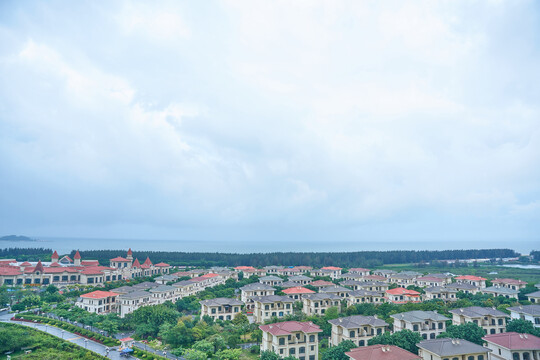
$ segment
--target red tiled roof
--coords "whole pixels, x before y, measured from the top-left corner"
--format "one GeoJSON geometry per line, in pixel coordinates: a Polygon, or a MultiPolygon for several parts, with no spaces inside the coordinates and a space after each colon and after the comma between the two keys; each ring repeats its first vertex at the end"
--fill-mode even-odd
{"type": "Polygon", "coordinates": [[[90,267],[92,268],[87,268],[82,271],[81,274],[88,275],[99,275],[103,274],[101,269],[100,269],[96,267],[90,267]]]}
{"type": "Polygon", "coordinates": [[[110,259],[110,261],[123,262],[129,262],[129,260],[125,258],[118,256],[120,257],[116,257],[112,259],[110,259]]]}
{"type": "Polygon", "coordinates": [[[41,271],[39,272],[43,273],[44,272],[44,268],[42,262],[41,264],[41,260],[39,260],[37,264],[33,270],[33,272],[41,271]]]}
{"type": "Polygon", "coordinates": [[[55,250],[51,257],[53,259],[58,259],[59,257],[59,256],[56,250],[55,250]]]}
{"type": "Polygon", "coordinates": [[[401,348],[393,345],[374,345],[352,349],[351,351],[344,353],[350,358],[354,360],[422,360],[419,356],[401,348]]]}
{"type": "Polygon", "coordinates": [[[143,264],[144,265],[148,266],[152,266],[152,263],[150,259],[149,258],[148,256],[143,264]]]}
{"type": "Polygon", "coordinates": [[[527,282],[520,280],[507,278],[499,279],[498,278],[493,280],[492,279],[492,283],[500,283],[507,284],[520,285],[527,284],[527,282]]]}
{"type": "Polygon", "coordinates": [[[15,259],[0,259],[0,265],[8,265],[12,263],[16,263],[18,261],[15,259]]]}
{"type": "Polygon", "coordinates": [[[129,248],[127,254],[128,256],[132,255],[132,252],[131,248],[129,248]]]}
{"type": "Polygon", "coordinates": [[[157,267],[169,267],[170,265],[166,263],[162,262],[159,263],[154,265],[157,267]]]}
{"type": "Polygon", "coordinates": [[[351,268],[350,267],[349,272],[368,272],[371,270],[364,268],[351,268]]]}
{"type": "Polygon", "coordinates": [[[294,332],[313,333],[323,332],[319,327],[311,322],[285,321],[287,322],[283,322],[258,326],[262,331],[271,333],[273,335],[288,335],[294,332]]]}
{"type": "Polygon", "coordinates": [[[390,289],[386,291],[387,294],[394,295],[399,295],[416,296],[420,295],[420,293],[416,291],[407,289],[406,288],[398,287],[399,288],[390,289]]]}
{"type": "Polygon", "coordinates": [[[81,265],[86,266],[94,266],[99,265],[99,261],[97,260],[82,260],[81,263],[81,265]]]}
{"type": "Polygon", "coordinates": [[[336,285],[333,283],[328,281],[322,280],[317,280],[312,282],[311,281],[310,285],[315,286],[331,286],[336,285]]]}
{"type": "Polygon", "coordinates": [[[79,271],[76,269],[65,267],[48,267],[43,269],[45,274],[60,273],[68,272],[69,273],[76,273],[79,271]]]}
{"type": "Polygon", "coordinates": [[[238,266],[233,269],[237,270],[255,270],[255,268],[251,266],[238,266]]]}
{"type": "Polygon", "coordinates": [[[141,268],[145,269],[149,269],[150,267],[150,265],[144,264],[140,266],[141,268]]]}
{"type": "Polygon", "coordinates": [[[342,270],[342,268],[333,266],[329,266],[327,267],[323,267],[320,269],[325,270],[342,270]]]}
{"type": "Polygon", "coordinates": [[[53,264],[49,265],[49,267],[60,267],[63,266],[58,263],[51,263],[53,264]]]}
{"type": "Polygon", "coordinates": [[[464,275],[454,278],[457,280],[463,280],[480,281],[484,280],[483,281],[487,280],[486,278],[470,275],[464,275]]]}
{"type": "Polygon", "coordinates": [[[141,266],[141,265],[138,259],[135,259],[132,265],[133,268],[137,268],[141,266]]]}
{"type": "Polygon", "coordinates": [[[205,274],[200,277],[205,278],[212,278],[217,277],[220,275],[212,273],[207,273],[209,274],[205,274]]]}
{"type": "Polygon", "coordinates": [[[75,256],[74,254],[74,259],[81,259],[81,256],[78,250],[77,249],[75,256]]]}
{"type": "Polygon", "coordinates": [[[73,262],[73,260],[68,256],[64,256],[64,258],[66,258],[69,262],[73,262]]]}
{"type": "Polygon", "coordinates": [[[492,334],[484,336],[482,339],[496,344],[511,350],[540,350],[540,338],[530,334],[521,334],[514,332],[505,332],[507,333],[492,334]]]}
{"type": "Polygon", "coordinates": [[[122,342],[133,341],[134,339],[130,337],[127,337],[119,340],[122,342]]]}
{"type": "Polygon", "coordinates": [[[1,266],[0,269],[0,275],[7,276],[11,276],[20,275],[22,274],[21,270],[17,267],[13,266],[1,266]]]}
{"type": "Polygon", "coordinates": [[[293,287],[286,289],[283,290],[283,293],[288,294],[310,294],[315,293],[315,291],[305,288],[306,287],[296,286],[298,287],[293,287]]]}
{"type": "Polygon", "coordinates": [[[113,292],[107,291],[101,291],[97,290],[99,291],[95,291],[85,294],[81,295],[81,297],[86,298],[98,299],[105,298],[113,296],[118,296],[119,294],[113,292]]]}
{"type": "Polygon", "coordinates": [[[23,262],[20,266],[31,266],[31,263],[27,261],[23,262]]]}

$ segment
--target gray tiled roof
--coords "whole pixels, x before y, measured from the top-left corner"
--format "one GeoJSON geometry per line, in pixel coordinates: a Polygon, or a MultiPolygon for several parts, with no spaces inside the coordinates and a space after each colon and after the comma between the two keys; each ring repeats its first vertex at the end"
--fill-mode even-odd
{"type": "Polygon", "coordinates": [[[370,296],[383,296],[382,292],[371,291],[363,290],[357,290],[349,293],[349,296],[353,297],[370,296]]]}
{"type": "Polygon", "coordinates": [[[291,276],[289,277],[289,281],[308,281],[312,280],[312,278],[304,275],[294,275],[296,276],[291,276]]]}
{"type": "Polygon", "coordinates": [[[448,288],[452,288],[458,290],[476,290],[480,289],[478,287],[471,284],[465,283],[452,283],[445,286],[448,288]]]}
{"type": "Polygon", "coordinates": [[[328,287],[324,287],[319,290],[322,293],[332,293],[345,292],[349,292],[353,291],[351,289],[340,286],[326,286],[328,287]]]}
{"type": "Polygon", "coordinates": [[[454,293],[459,291],[453,288],[449,288],[442,286],[434,286],[432,287],[428,287],[423,290],[426,292],[436,293],[447,292],[452,292],[454,293]]]}
{"type": "Polygon", "coordinates": [[[193,285],[195,284],[191,281],[187,280],[183,280],[183,281],[178,282],[172,285],[175,287],[183,287],[193,285]]]}
{"type": "Polygon", "coordinates": [[[341,300],[341,297],[338,295],[333,294],[329,293],[316,293],[312,294],[309,294],[303,295],[303,298],[313,300],[341,300]]]}
{"type": "Polygon", "coordinates": [[[271,275],[267,276],[264,276],[259,278],[259,281],[283,281],[283,279],[279,277],[271,275]]]}
{"type": "Polygon", "coordinates": [[[363,285],[364,283],[365,282],[354,280],[347,280],[339,283],[341,284],[339,285],[346,286],[352,286],[363,285]]]}
{"type": "Polygon", "coordinates": [[[246,291],[265,290],[274,290],[276,289],[268,285],[259,283],[251,283],[240,288],[240,290],[246,291]]]}
{"type": "Polygon", "coordinates": [[[368,325],[377,327],[384,326],[389,326],[386,322],[373,316],[368,316],[356,315],[354,316],[344,317],[331,320],[327,321],[330,323],[337,326],[341,326],[347,329],[357,328],[368,325]]]}
{"type": "Polygon", "coordinates": [[[288,288],[295,287],[299,286],[299,284],[295,282],[290,281],[286,281],[286,282],[281,283],[279,286],[283,288],[288,288]]]}
{"type": "Polygon", "coordinates": [[[251,299],[255,302],[269,303],[280,302],[291,303],[295,302],[295,300],[287,296],[274,295],[271,295],[267,296],[262,296],[252,297],[251,299]]]}
{"type": "Polygon", "coordinates": [[[482,346],[475,344],[466,340],[460,339],[441,338],[441,339],[426,340],[421,342],[417,344],[418,347],[424,349],[433,353],[439,356],[446,356],[463,355],[479,353],[484,353],[492,351],[482,346]]]}
{"type": "Polygon", "coordinates": [[[146,291],[142,290],[138,290],[136,291],[124,294],[119,295],[118,299],[137,299],[145,297],[149,297],[152,295],[146,291]]]}
{"type": "Polygon", "coordinates": [[[143,289],[147,289],[154,288],[159,286],[159,284],[151,282],[144,282],[137,284],[136,284],[132,286],[138,288],[143,289]]]}
{"type": "Polygon", "coordinates": [[[474,306],[472,307],[462,308],[449,310],[450,313],[459,315],[463,315],[469,317],[476,317],[487,316],[487,315],[499,317],[504,317],[508,316],[508,315],[498,310],[488,307],[482,307],[474,306]]]}
{"type": "Polygon", "coordinates": [[[160,285],[156,287],[151,289],[150,290],[151,293],[165,292],[176,291],[176,288],[172,286],[166,285],[160,285]]]}
{"type": "Polygon", "coordinates": [[[511,289],[504,287],[491,286],[483,289],[482,292],[495,292],[500,294],[515,295],[519,293],[519,291],[511,289]]]}
{"type": "Polygon", "coordinates": [[[540,291],[535,291],[537,292],[533,292],[526,295],[527,296],[536,297],[540,297],[540,291]]]}
{"type": "Polygon", "coordinates": [[[243,302],[233,298],[215,298],[213,299],[209,299],[200,301],[200,304],[210,306],[223,306],[227,305],[231,306],[240,305],[244,305],[244,303],[243,302]]]}
{"type": "Polygon", "coordinates": [[[507,310],[516,312],[520,314],[525,314],[529,315],[536,316],[540,315],[540,305],[535,304],[533,305],[527,305],[511,307],[508,307],[507,310]]]}
{"type": "Polygon", "coordinates": [[[427,320],[436,321],[445,321],[450,319],[444,316],[433,311],[410,311],[407,312],[391,315],[392,318],[399,320],[403,320],[407,322],[415,323],[419,322],[423,322],[427,320]]]}

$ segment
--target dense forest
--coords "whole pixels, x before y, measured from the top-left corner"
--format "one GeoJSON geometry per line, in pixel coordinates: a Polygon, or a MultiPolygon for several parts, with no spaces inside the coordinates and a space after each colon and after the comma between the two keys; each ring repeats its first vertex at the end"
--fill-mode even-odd
{"type": "MultiPolygon", "coordinates": [[[[245,254],[225,253],[219,253],[148,251],[134,251],[132,255],[142,261],[148,256],[155,262],[166,262],[172,265],[208,266],[233,266],[244,265],[258,267],[269,265],[280,265],[284,266],[305,265],[316,267],[335,265],[343,267],[372,267],[386,264],[427,262],[437,260],[484,258],[517,257],[518,255],[515,251],[508,249],[484,249],[480,250],[454,250],[432,251],[370,251],[348,252],[306,252],[302,253],[292,252],[258,253],[245,254]]],[[[126,250],[92,250],[80,252],[83,259],[97,259],[103,264],[108,264],[109,259],[119,256],[125,256],[126,250]]],[[[74,255],[75,251],[71,252],[70,257],[74,255]]]]}
{"type": "Polygon", "coordinates": [[[49,259],[52,254],[53,250],[45,248],[7,248],[1,249],[0,247],[0,258],[13,258],[19,260],[23,260],[36,261],[40,259],[43,260],[49,259]]]}

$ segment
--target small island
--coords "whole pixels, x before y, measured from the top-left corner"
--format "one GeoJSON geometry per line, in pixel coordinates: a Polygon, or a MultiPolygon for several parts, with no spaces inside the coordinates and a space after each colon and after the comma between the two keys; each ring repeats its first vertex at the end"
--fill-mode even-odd
{"type": "Polygon", "coordinates": [[[0,237],[0,241],[5,241],[24,242],[32,242],[36,241],[36,240],[26,236],[18,235],[6,235],[8,236],[4,236],[0,237]]]}

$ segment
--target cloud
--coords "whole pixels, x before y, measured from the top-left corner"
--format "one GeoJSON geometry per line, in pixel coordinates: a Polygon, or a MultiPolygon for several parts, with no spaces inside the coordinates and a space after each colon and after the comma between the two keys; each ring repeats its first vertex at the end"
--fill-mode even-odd
{"type": "MultiPolygon", "coordinates": [[[[0,179],[1,199],[17,210],[2,213],[10,226],[63,231],[100,226],[117,229],[127,223],[171,233],[185,226],[275,227],[286,232],[285,226],[312,227],[363,226],[363,232],[399,238],[396,222],[409,221],[407,229],[444,223],[447,218],[464,217],[463,224],[482,219],[483,236],[493,233],[490,225],[508,222],[506,234],[519,227],[518,214],[537,212],[540,144],[538,48],[529,36],[538,26],[534,4],[502,2],[469,4],[422,2],[238,2],[220,1],[209,7],[199,4],[124,2],[107,13],[83,2],[80,22],[97,28],[92,38],[78,32],[65,9],[45,4],[48,15],[19,4],[7,8],[8,14],[25,14],[2,23],[0,61],[0,110],[0,168],[10,176],[0,179]],[[381,223],[389,226],[384,235],[377,233],[381,223]],[[52,19],[59,21],[57,27],[44,26],[52,19]]],[[[524,220],[521,225],[531,233],[538,227],[524,220]]]]}

